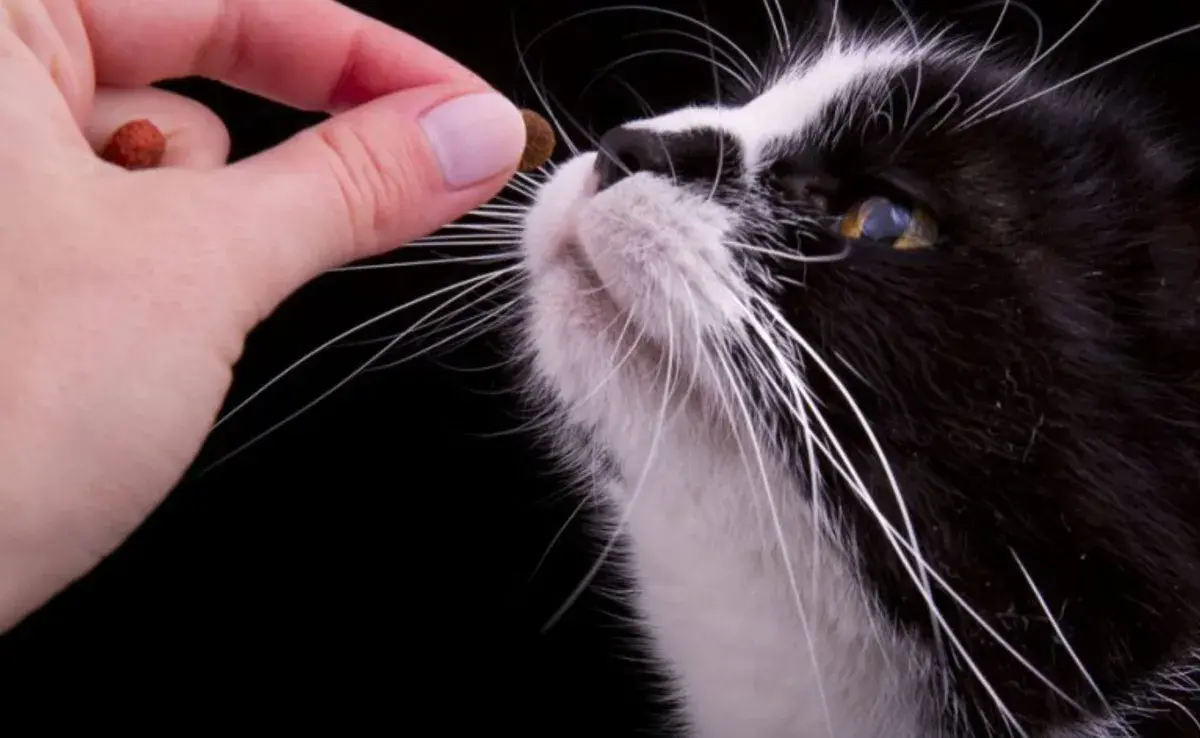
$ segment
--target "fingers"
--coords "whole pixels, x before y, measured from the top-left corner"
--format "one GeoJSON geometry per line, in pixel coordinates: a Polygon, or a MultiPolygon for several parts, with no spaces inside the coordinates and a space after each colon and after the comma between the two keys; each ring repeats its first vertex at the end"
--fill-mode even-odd
{"type": "Polygon", "coordinates": [[[170,78],[202,75],[300,109],[333,110],[349,107],[401,89],[437,83],[479,81],[475,75],[456,62],[410,36],[330,0],[172,0],[158,3],[145,0],[76,0],[91,40],[97,84],[135,88],[170,78]]]}
{"type": "Polygon", "coordinates": [[[159,89],[146,87],[137,89],[123,89],[101,88],[96,93],[92,112],[84,127],[85,135],[94,150],[101,151],[116,130],[132,120],[149,119],[167,138],[167,147],[161,166],[209,169],[221,166],[226,162],[230,148],[229,133],[218,116],[203,105],[188,98],[159,89]]]}
{"type": "Polygon", "coordinates": [[[265,310],[315,276],[334,266],[383,252],[431,232],[494,196],[513,174],[525,142],[524,124],[518,109],[498,94],[462,84],[426,87],[392,94],[327,120],[268,151],[214,173],[211,179],[229,213],[218,216],[224,223],[234,223],[243,237],[238,268],[264,287],[265,310]]]}
{"type": "Polygon", "coordinates": [[[23,42],[42,65],[78,120],[82,118],[90,103],[92,87],[92,69],[86,34],[78,16],[69,4],[39,0],[0,0],[0,22],[17,38],[23,42]]]}

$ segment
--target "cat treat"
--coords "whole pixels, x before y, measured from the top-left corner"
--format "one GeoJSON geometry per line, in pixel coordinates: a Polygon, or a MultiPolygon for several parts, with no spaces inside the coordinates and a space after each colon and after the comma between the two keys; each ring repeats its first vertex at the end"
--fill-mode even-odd
{"type": "Polygon", "coordinates": [[[530,172],[536,170],[549,160],[556,146],[556,141],[553,129],[549,123],[537,113],[528,109],[521,109],[526,129],[526,144],[519,163],[518,169],[522,172],[530,172]]]}
{"type": "Polygon", "coordinates": [[[145,119],[139,119],[128,122],[116,130],[101,153],[101,157],[105,160],[129,170],[149,169],[159,166],[165,153],[166,145],[166,137],[153,123],[145,119]]]}

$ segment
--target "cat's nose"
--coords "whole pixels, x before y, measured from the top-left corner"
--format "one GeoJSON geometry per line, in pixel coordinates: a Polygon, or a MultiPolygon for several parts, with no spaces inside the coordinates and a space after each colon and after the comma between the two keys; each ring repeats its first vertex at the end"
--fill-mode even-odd
{"type": "Polygon", "coordinates": [[[656,131],[620,126],[607,131],[601,138],[595,167],[599,178],[599,189],[603,190],[638,172],[650,172],[669,176],[671,172],[670,154],[663,137],[656,131]]]}
{"type": "Polygon", "coordinates": [[[699,129],[680,132],[664,132],[646,128],[619,126],[608,131],[600,138],[595,168],[599,180],[598,189],[603,190],[634,174],[645,172],[668,177],[673,181],[711,181],[716,177],[736,176],[739,170],[740,154],[735,139],[714,130],[699,129]]]}

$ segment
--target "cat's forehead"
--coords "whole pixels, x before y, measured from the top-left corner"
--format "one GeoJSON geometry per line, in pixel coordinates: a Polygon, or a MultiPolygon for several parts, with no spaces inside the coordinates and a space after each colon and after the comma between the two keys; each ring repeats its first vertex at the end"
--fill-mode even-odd
{"type": "Polygon", "coordinates": [[[628,127],[648,129],[661,133],[680,133],[700,129],[720,130],[733,135],[742,145],[747,164],[752,167],[762,154],[781,140],[793,140],[819,136],[820,125],[832,108],[878,95],[893,83],[899,72],[937,57],[925,49],[917,48],[900,39],[844,47],[830,47],[791,63],[760,93],[741,105],[719,105],[689,106],[655,117],[632,122],[628,127]]]}

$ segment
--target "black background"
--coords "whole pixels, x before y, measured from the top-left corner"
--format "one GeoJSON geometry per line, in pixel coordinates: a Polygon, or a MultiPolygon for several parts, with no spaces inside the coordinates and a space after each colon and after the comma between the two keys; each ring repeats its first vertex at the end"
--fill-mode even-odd
{"type": "MultiPolygon", "coordinates": [[[[619,603],[591,593],[545,636],[538,630],[591,565],[597,545],[572,523],[535,577],[535,566],[576,505],[524,432],[511,432],[527,420],[506,390],[511,380],[502,370],[480,371],[504,358],[487,338],[397,368],[363,375],[326,401],[206,475],[191,474],[156,514],[110,559],[0,641],[0,716],[36,706],[40,724],[83,717],[94,727],[176,726],[208,721],[310,725],[325,718],[349,726],[485,733],[515,730],[524,735],[627,735],[646,730],[650,690],[640,677],[619,603]]],[[[367,317],[473,272],[447,265],[328,275],[299,292],[252,336],[231,397],[239,400],[307,351],[367,317]]],[[[518,68],[513,31],[522,41],[599,0],[377,0],[346,3],[421,37],[471,66],[519,103],[539,107],[518,68]]],[[[576,94],[606,64],[630,52],[665,46],[705,49],[671,36],[626,38],[631,32],[687,26],[651,14],[626,11],[601,14],[560,27],[531,51],[527,61],[561,103],[596,132],[643,111],[625,88],[612,80],[595,85],[584,100],[576,94]]],[[[1165,0],[1110,0],[1056,56],[1063,64],[1094,62],[1200,19],[1200,12],[1165,0]]],[[[279,421],[349,373],[367,355],[354,349],[331,349],[260,398],[214,435],[197,466],[203,466],[279,421]]],[[[317,119],[204,81],[177,86],[209,103],[228,123],[238,159],[277,142],[317,119]]],[[[1113,67],[1191,121],[1199,33],[1113,67]]],[[[712,75],[700,61],[657,54],[621,65],[617,73],[661,111],[711,89],[712,75]]],[[[752,49],[763,45],[768,30],[759,0],[679,0],[655,5],[701,16],[752,49]]],[[[1091,0],[1033,1],[1048,39],[1055,39],[1091,4],[1091,0]]],[[[990,26],[999,3],[954,17],[966,26],[990,26]]],[[[1014,8],[1005,34],[1029,34],[1035,26],[1014,8]]],[[[425,311],[417,308],[382,326],[394,332],[425,311]]],[[[948,4],[907,2],[915,12],[948,4]]]]}

